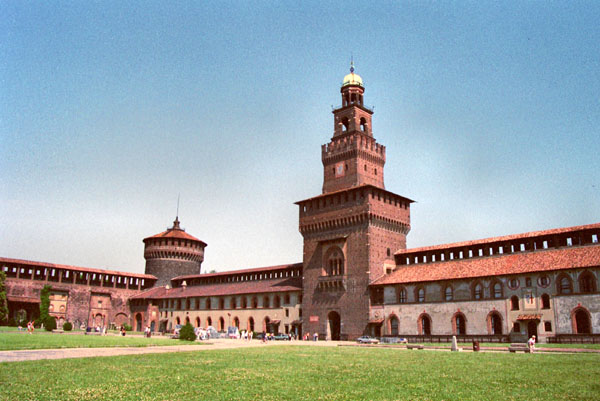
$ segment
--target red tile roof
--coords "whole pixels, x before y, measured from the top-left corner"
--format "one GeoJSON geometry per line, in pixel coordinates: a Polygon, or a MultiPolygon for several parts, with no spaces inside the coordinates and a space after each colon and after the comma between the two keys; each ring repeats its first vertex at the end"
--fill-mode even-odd
{"type": "Polygon", "coordinates": [[[167,238],[182,239],[195,241],[200,242],[206,245],[204,242],[180,229],[168,229],[168,230],[152,236],[145,238],[144,242],[149,239],[156,238],[167,238]]]}
{"type": "Polygon", "coordinates": [[[249,281],[192,286],[172,288],[168,290],[164,287],[160,287],[154,288],[137,295],[131,298],[144,299],[158,299],[181,298],[207,296],[219,296],[249,294],[297,291],[302,290],[302,282],[301,277],[295,277],[291,278],[287,278],[268,280],[249,281]]]}
{"type": "Polygon", "coordinates": [[[279,270],[286,269],[302,268],[303,264],[301,263],[296,263],[292,264],[288,264],[272,266],[265,267],[251,268],[230,271],[211,273],[201,274],[189,275],[177,276],[171,280],[188,280],[194,278],[207,278],[218,277],[241,274],[252,273],[260,273],[279,270]]]}
{"type": "Polygon", "coordinates": [[[559,270],[577,268],[584,268],[600,266],[600,244],[584,246],[541,250],[530,252],[526,252],[467,259],[459,259],[437,262],[400,266],[393,272],[375,281],[373,285],[399,284],[482,277],[559,270]]]}
{"type": "Polygon", "coordinates": [[[439,245],[421,247],[417,248],[403,249],[396,252],[395,255],[402,255],[430,251],[445,250],[451,248],[462,248],[471,246],[482,245],[497,242],[505,242],[536,237],[548,236],[562,234],[583,230],[600,229],[600,223],[570,227],[544,230],[504,236],[494,237],[483,239],[460,242],[443,244],[439,245]]]}
{"type": "Polygon", "coordinates": [[[7,258],[0,257],[0,264],[15,264],[35,268],[51,268],[67,270],[72,270],[100,274],[107,274],[111,275],[156,280],[157,278],[153,275],[133,273],[123,272],[111,270],[97,269],[82,267],[49,263],[7,258]]]}

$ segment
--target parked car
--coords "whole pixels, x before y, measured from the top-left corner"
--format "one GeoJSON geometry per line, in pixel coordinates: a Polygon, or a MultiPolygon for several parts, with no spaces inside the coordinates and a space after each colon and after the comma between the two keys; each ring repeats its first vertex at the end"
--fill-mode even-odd
{"type": "Polygon", "coordinates": [[[278,334],[273,337],[275,341],[276,340],[281,340],[288,341],[290,339],[288,334],[278,334]]]}
{"type": "Polygon", "coordinates": [[[378,344],[380,341],[376,338],[368,336],[362,336],[357,339],[357,342],[361,344],[378,344]]]}

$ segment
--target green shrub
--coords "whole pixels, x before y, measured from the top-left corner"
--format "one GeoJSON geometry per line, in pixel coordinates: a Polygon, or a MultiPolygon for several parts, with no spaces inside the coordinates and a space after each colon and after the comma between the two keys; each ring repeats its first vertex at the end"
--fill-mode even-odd
{"type": "Polygon", "coordinates": [[[72,323],[67,321],[63,325],[63,330],[66,331],[70,331],[74,328],[73,327],[72,323]]]}
{"type": "Polygon", "coordinates": [[[196,340],[196,336],[194,332],[194,327],[189,323],[188,323],[182,327],[181,328],[179,334],[179,339],[181,340],[194,341],[196,340]]]}
{"type": "Polygon", "coordinates": [[[123,324],[123,329],[124,327],[125,331],[132,331],[132,326],[128,324],[124,323],[126,324],[123,324]]]}
{"type": "Polygon", "coordinates": [[[44,327],[46,331],[51,331],[56,329],[56,327],[57,327],[55,318],[51,316],[48,316],[45,321],[44,323],[44,327]]]}

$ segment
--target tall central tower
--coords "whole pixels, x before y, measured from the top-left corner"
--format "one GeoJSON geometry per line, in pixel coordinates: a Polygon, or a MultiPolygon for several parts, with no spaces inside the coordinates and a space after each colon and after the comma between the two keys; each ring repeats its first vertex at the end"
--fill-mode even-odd
{"type": "Polygon", "coordinates": [[[304,238],[303,271],[303,330],[311,333],[318,332],[324,339],[352,339],[369,332],[374,334],[383,321],[376,317],[379,306],[371,302],[368,285],[396,266],[393,257],[395,251],[406,248],[406,236],[410,229],[410,208],[411,200],[385,190],[384,182],[385,148],[374,139],[372,128],[372,110],[364,106],[364,87],[362,79],[351,66],[350,73],[344,77],[341,89],[342,105],[333,110],[334,122],[333,136],[328,144],[322,146],[322,160],[324,171],[323,189],[321,195],[298,202],[300,213],[299,229],[304,238]]]}

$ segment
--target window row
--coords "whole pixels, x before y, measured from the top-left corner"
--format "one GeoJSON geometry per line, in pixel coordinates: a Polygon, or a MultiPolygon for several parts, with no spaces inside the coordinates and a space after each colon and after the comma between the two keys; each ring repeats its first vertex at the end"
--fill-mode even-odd
{"type": "MultiPolygon", "coordinates": [[[[201,298],[164,299],[161,303],[161,309],[187,310],[216,309],[245,309],[250,308],[254,309],[259,308],[278,308],[283,305],[291,305],[291,295],[286,293],[283,297],[283,304],[281,296],[277,295],[272,298],[268,296],[262,297],[262,301],[259,305],[259,297],[254,296],[250,298],[242,296],[240,300],[236,297],[230,298],[226,308],[226,298],[219,298],[215,304],[212,298],[204,298],[204,304],[202,308],[201,303],[201,298]]],[[[301,296],[299,296],[298,303],[301,303],[301,296]]]]}

